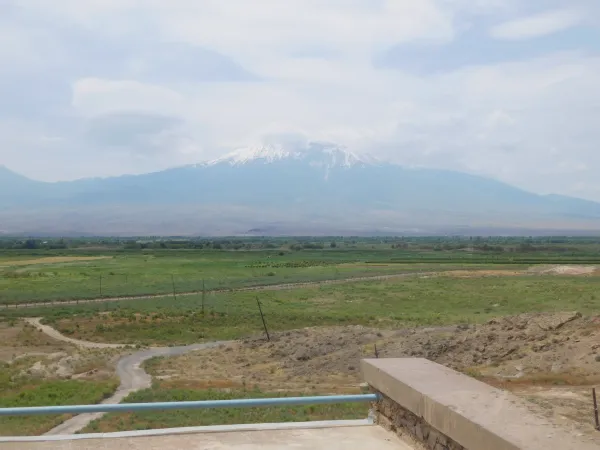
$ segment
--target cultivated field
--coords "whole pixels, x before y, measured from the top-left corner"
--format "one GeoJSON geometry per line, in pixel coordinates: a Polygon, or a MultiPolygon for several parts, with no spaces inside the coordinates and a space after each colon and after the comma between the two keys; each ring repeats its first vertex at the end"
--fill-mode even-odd
{"type": "Polygon", "coordinates": [[[309,282],[416,272],[426,270],[444,270],[461,267],[457,264],[424,263],[420,264],[407,264],[388,262],[368,263],[369,254],[334,252],[283,253],[279,252],[178,252],[172,253],[158,252],[156,254],[108,255],[100,257],[51,257],[26,260],[22,256],[0,259],[0,306],[15,307],[22,303],[55,302],[91,299],[105,299],[136,296],[195,293],[205,290],[220,290],[259,286],[309,282]]]}

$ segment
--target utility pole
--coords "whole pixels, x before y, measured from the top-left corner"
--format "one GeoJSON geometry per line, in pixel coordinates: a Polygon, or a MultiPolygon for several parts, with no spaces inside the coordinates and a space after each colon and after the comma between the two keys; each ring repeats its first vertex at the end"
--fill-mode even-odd
{"type": "Polygon", "coordinates": [[[596,396],[596,392],[595,388],[592,388],[592,393],[594,410],[595,426],[596,430],[600,430],[600,423],[598,415],[598,409],[596,396]]]}
{"type": "Polygon", "coordinates": [[[202,285],[202,298],[201,309],[202,315],[204,318],[205,312],[205,281],[203,278],[202,285]]]}
{"type": "Polygon", "coordinates": [[[173,296],[175,302],[177,300],[176,293],[174,278],[174,277],[171,273],[172,284],[173,296]]]}
{"type": "Polygon", "coordinates": [[[267,338],[268,341],[270,341],[270,337],[266,323],[264,317],[259,299],[256,296],[256,299],[259,310],[264,328],[267,338]]]}

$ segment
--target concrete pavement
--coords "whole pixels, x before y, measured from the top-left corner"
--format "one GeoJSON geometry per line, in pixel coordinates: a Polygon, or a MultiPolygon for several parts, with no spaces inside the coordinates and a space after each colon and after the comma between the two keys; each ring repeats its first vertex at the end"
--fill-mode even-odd
{"type": "Polygon", "coordinates": [[[249,431],[230,431],[134,437],[84,439],[38,442],[22,442],[2,443],[2,450],[173,450],[177,449],[196,450],[224,450],[228,449],[245,450],[273,450],[278,449],[311,450],[362,450],[366,449],[381,450],[409,450],[413,449],[393,434],[376,425],[364,426],[335,427],[327,428],[300,428],[268,429],[249,431]]]}

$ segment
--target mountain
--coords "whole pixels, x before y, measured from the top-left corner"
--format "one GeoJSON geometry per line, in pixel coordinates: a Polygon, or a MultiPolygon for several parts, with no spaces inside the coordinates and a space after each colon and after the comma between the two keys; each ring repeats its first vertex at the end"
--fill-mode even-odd
{"type": "Polygon", "coordinates": [[[556,195],[543,196],[528,192],[492,179],[451,171],[404,167],[346,151],[332,144],[311,143],[303,147],[262,146],[240,149],[216,160],[147,174],[52,183],[33,181],[0,166],[0,230],[6,233],[17,232],[55,233],[77,230],[82,233],[113,234],[229,234],[262,233],[267,229],[269,234],[442,233],[466,229],[465,234],[478,229],[493,230],[598,230],[600,223],[600,203],[556,195]]]}

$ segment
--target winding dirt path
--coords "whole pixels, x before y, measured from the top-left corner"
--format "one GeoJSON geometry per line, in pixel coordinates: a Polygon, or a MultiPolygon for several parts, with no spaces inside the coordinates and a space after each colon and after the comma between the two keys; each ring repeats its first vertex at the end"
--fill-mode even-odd
{"type": "MultiPolygon", "coordinates": [[[[147,374],[141,366],[144,361],[157,356],[177,356],[191,351],[200,350],[216,347],[226,343],[227,342],[213,342],[173,347],[153,347],[126,355],[120,358],[117,364],[116,371],[120,381],[120,385],[112,396],[102,401],[101,404],[115,404],[119,403],[132,392],[151,387],[152,377],[147,374]]],[[[70,338],[62,334],[53,328],[40,322],[41,318],[26,318],[26,322],[37,328],[52,338],[72,344],[82,348],[125,348],[130,346],[126,344],[114,344],[98,343],[70,338]]],[[[101,417],[106,413],[87,413],[74,416],[47,432],[46,435],[56,435],[75,434],[94,420],[101,417]]]]}
{"type": "MultiPolygon", "coordinates": [[[[393,274],[346,278],[325,280],[308,282],[286,283],[267,285],[252,286],[239,288],[227,288],[206,290],[205,293],[235,292],[269,290],[284,290],[315,286],[335,284],[343,284],[353,282],[373,281],[424,276],[432,276],[444,273],[442,272],[413,272],[393,274]]],[[[129,296],[107,297],[88,299],[80,299],[61,301],[23,303],[7,305],[6,303],[3,307],[13,309],[41,307],[49,307],[67,305],[108,302],[157,298],[170,296],[169,293],[129,296]]],[[[187,296],[201,294],[201,290],[176,293],[179,296],[187,296]]]]}
{"type": "Polygon", "coordinates": [[[80,340],[65,336],[55,329],[47,325],[41,323],[42,318],[24,318],[25,322],[35,327],[54,339],[72,344],[82,348],[120,348],[127,347],[127,344],[98,343],[80,340]]]}

